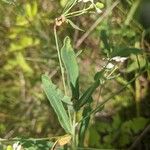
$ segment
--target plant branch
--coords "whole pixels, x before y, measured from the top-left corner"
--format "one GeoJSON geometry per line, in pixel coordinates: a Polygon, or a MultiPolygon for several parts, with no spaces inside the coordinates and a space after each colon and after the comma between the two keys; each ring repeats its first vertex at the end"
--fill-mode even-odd
{"type": "Polygon", "coordinates": [[[55,37],[56,47],[58,55],[59,62],[61,71],[62,78],[63,84],[65,95],[67,94],[65,81],[64,70],[62,63],[60,52],[59,46],[58,43],[57,32],[56,25],[54,25],[54,35],[55,37]]]}
{"type": "Polygon", "coordinates": [[[145,70],[142,72],[141,72],[136,76],[132,79],[118,91],[112,94],[112,95],[102,102],[93,110],[85,117],[78,122],[78,124],[82,122],[86,119],[91,115],[97,112],[100,108],[104,106],[104,104],[113,98],[117,95],[121,93],[126,87],[127,89],[127,86],[136,80],[141,74],[145,72],[145,70]]]}
{"type": "Polygon", "coordinates": [[[117,1],[113,3],[111,7],[107,9],[106,10],[103,14],[103,15],[99,17],[89,29],[84,35],[83,33],[83,35],[77,42],[75,46],[75,48],[78,48],[89,35],[97,26],[100,22],[102,22],[104,18],[108,16],[114,8],[118,5],[120,1],[118,0],[117,1]]]}

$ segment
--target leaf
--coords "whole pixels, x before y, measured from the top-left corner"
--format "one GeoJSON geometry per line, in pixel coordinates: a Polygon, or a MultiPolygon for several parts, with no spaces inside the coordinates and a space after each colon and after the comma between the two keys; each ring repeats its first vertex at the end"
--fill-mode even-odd
{"type": "Polygon", "coordinates": [[[94,79],[95,81],[99,80],[101,85],[102,84],[105,82],[106,78],[104,76],[104,72],[105,70],[103,68],[102,70],[98,72],[95,74],[94,79]]]}
{"type": "MultiPolygon", "coordinates": [[[[89,117],[88,117],[84,120],[82,121],[80,126],[79,133],[79,147],[85,146],[84,145],[84,140],[86,131],[87,131],[90,119],[90,114],[89,117]]],[[[82,118],[85,118],[91,111],[92,110],[90,104],[89,105],[85,107],[82,114],[82,118]]],[[[92,97],[91,96],[91,101],[93,101],[92,97]]]]}
{"type": "Polygon", "coordinates": [[[67,36],[64,40],[64,44],[61,50],[61,57],[65,66],[65,68],[66,68],[69,79],[69,81],[71,85],[73,97],[75,97],[77,100],[79,96],[79,88],[78,81],[79,71],[77,62],[76,57],[76,55],[72,47],[70,42],[70,38],[68,37],[67,36]]]}
{"type": "Polygon", "coordinates": [[[102,30],[101,33],[101,35],[100,36],[106,50],[107,49],[109,53],[111,48],[110,46],[110,42],[109,44],[108,38],[106,32],[106,30],[102,30]]]}
{"type": "Polygon", "coordinates": [[[100,147],[100,141],[101,139],[100,134],[99,134],[94,126],[91,126],[89,130],[89,142],[91,147],[94,146],[92,147],[96,146],[94,147],[100,147]]]}
{"type": "Polygon", "coordinates": [[[98,80],[94,82],[83,94],[79,100],[76,105],[76,108],[79,109],[84,105],[90,101],[88,100],[90,100],[93,93],[98,86],[99,86],[100,82],[99,80],[98,80]]]}
{"type": "Polygon", "coordinates": [[[84,31],[84,30],[80,28],[69,19],[67,19],[68,23],[75,29],[77,30],[84,31]]]}
{"type": "Polygon", "coordinates": [[[58,89],[56,89],[56,87],[49,78],[45,75],[43,75],[42,78],[43,87],[46,94],[54,110],[57,115],[59,121],[61,125],[67,133],[72,133],[72,126],[70,122],[70,120],[65,109],[64,108],[63,103],[62,105],[62,100],[64,96],[63,96],[62,92],[58,89]]]}
{"type": "Polygon", "coordinates": [[[115,49],[111,54],[111,57],[119,56],[123,57],[127,57],[131,55],[131,54],[135,54],[135,55],[143,53],[142,52],[142,50],[135,48],[119,48],[115,49]]]}
{"type": "Polygon", "coordinates": [[[143,130],[143,129],[146,125],[148,123],[148,119],[146,119],[142,117],[137,117],[139,118],[134,118],[132,121],[132,126],[131,127],[134,133],[136,134],[140,131],[143,130]]]}
{"type": "Polygon", "coordinates": [[[72,101],[71,101],[70,97],[66,96],[64,96],[62,100],[63,102],[69,105],[73,105],[72,101]]]}

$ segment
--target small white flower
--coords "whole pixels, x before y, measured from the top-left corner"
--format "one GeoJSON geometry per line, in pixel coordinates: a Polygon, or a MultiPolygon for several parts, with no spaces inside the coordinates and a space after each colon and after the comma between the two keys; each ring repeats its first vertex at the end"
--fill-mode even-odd
{"type": "Polygon", "coordinates": [[[106,67],[107,69],[111,69],[115,66],[111,63],[108,63],[106,67]]]}
{"type": "Polygon", "coordinates": [[[117,57],[114,57],[110,60],[113,60],[117,62],[123,62],[129,58],[125,57],[115,56],[117,57]]]}
{"type": "Polygon", "coordinates": [[[19,142],[17,142],[13,144],[13,150],[21,150],[21,144],[20,146],[19,142]]]}
{"type": "Polygon", "coordinates": [[[102,13],[102,10],[96,7],[96,11],[98,14],[102,13]]]}

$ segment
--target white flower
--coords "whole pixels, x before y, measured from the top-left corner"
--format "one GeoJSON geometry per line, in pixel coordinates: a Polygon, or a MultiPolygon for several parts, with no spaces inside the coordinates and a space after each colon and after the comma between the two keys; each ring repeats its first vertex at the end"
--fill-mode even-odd
{"type": "Polygon", "coordinates": [[[115,66],[111,63],[108,63],[106,67],[107,69],[111,69],[115,66]]]}
{"type": "Polygon", "coordinates": [[[21,150],[21,144],[20,146],[19,142],[17,142],[13,144],[13,150],[21,150]]]}
{"type": "Polygon", "coordinates": [[[96,11],[98,14],[102,13],[102,10],[96,7],[96,11]]]}
{"type": "Polygon", "coordinates": [[[125,57],[115,56],[117,57],[114,57],[110,60],[113,60],[117,62],[123,62],[129,58],[125,57]]]}

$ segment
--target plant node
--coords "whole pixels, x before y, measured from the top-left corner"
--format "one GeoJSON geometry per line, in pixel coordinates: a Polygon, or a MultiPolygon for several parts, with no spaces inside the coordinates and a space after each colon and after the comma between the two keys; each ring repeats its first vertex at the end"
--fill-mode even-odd
{"type": "Polygon", "coordinates": [[[55,26],[61,26],[63,22],[64,23],[66,20],[66,19],[64,15],[61,15],[61,16],[55,19],[55,26]]]}

